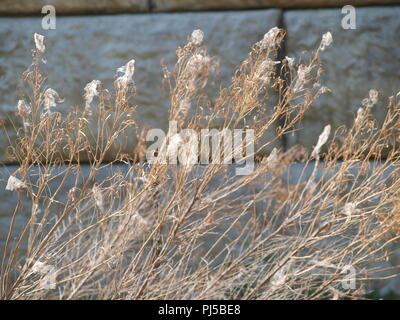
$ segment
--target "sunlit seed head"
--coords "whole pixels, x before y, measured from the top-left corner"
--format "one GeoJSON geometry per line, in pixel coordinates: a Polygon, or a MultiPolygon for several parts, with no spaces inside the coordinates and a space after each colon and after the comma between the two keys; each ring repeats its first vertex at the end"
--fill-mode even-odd
{"type": "Polygon", "coordinates": [[[313,157],[318,157],[320,152],[321,147],[326,143],[329,137],[331,131],[331,127],[332,126],[329,125],[325,126],[323,131],[320,135],[316,146],[315,147],[311,155],[313,157]]]}
{"type": "Polygon", "coordinates": [[[56,107],[56,105],[63,102],[64,100],[60,98],[59,94],[53,89],[52,88],[48,88],[44,93],[44,107],[45,111],[47,114],[51,114],[51,109],[52,107],[56,107]]]}
{"type": "Polygon", "coordinates": [[[197,29],[193,31],[191,35],[190,42],[195,45],[198,46],[202,45],[202,44],[204,40],[204,34],[202,30],[198,29],[197,29]]]}
{"type": "Polygon", "coordinates": [[[96,206],[101,210],[103,211],[104,209],[104,199],[102,191],[100,187],[96,184],[95,184],[92,189],[93,197],[95,201],[96,206]]]}
{"type": "Polygon", "coordinates": [[[133,77],[135,69],[135,60],[133,59],[129,61],[125,64],[125,65],[117,69],[117,74],[119,73],[123,73],[123,75],[118,77],[116,80],[117,85],[123,87],[121,88],[126,88],[129,84],[133,83],[133,77]]]}
{"type": "Polygon", "coordinates": [[[294,67],[295,59],[287,56],[285,58],[287,62],[289,67],[292,68],[294,67]]]}
{"type": "Polygon", "coordinates": [[[378,98],[379,94],[377,90],[373,89],[372,88],[369,92],[369,98],[372,104],[373,105],[377,103],[378,102],[378,98]]]}
{"type": "Polygon", "coordinates": [[[355,124],[357,124],[361,123],[361,122],[364,117],[365,112],[363,108],[360,107],[357,111],[357,115],[355,120],[355,124]]]}
{"type": "Polygon", "coordinates": [[[17,106],[17,111],[18,115],[24,118],[26,118],[31,112],[31,107],[23,100],[19,100],[17,106]]]}
{"type": "Polygon", "coordinates": [[[26,184],[14,176],[12,175],[11,174],[8,180],[7,184],[5,188],[5,190],[13,191],[17,191],[19,190],[27,187],[26,184]]]}
{"type": "Polygon", "coordinates": [[[208,56],[200,54],[196,54],[192,56],[191,56],[187,64],[186,69],[187,73],[192,74],[198,74],[202,69],[210,64],[211,60],[212,59],[208,56]]]}
{"type": "Polygon", "coordinates": [[[271,29],[264,35],[264,36],[262,40],[258,43],[259,45],[262,49],[266,49],[269,47],[270,47],[274,48],[276,45],[276,39],[279,34],[281,30],[279,28],[275,27],[271,29]]]}
{"type": "Polygon", "coordinates": [[[271,169],[272,169],[276,168],[279,164],[279,159],[278,152],[277,148],[273,148],[273,149],[267,158],[266,158],[261,162],[267,164],[268,168],[271,169]]]}
{"type": "Polygon", "coordinates": [[[34,38],[36,49],[40,54],[43,54],[45,50],[44,40],[44,36],[36,33],[34,34],[34,38]]]}
{"type": "Polygon", "coordinates": [[[85,86],[84,90],[85,90],[84,98],[85,100],[85,109],[88,110],[90,109],[90,105],[93,100],[94,97],[99,95],[99,93],[98,89],[101,84],[102,83],[98,80],[93,80],[85,86]]]}
{"type": "Polygon", "coordinates": [[[333,38],[331,33],[329,31],[322,36],[322,40],[319,49],[322,51],[324,51],[326,47],[330,46],[333,41],[333,38]]]}
{"type": "Polygon", "coordinates": [[[363,107],[367,108],[371,108],[378,102],[378,98],[379,94],[377,90],[373,89],[372,88],[369,92],[369,97],[362,100],[362,103],[363,107]]]}

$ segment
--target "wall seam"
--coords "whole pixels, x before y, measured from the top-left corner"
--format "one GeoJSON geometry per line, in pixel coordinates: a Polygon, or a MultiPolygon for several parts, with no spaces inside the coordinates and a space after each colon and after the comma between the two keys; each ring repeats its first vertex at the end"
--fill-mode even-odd
{"type": "Polygon", "coordinates": [[[153,13],[154,11],[155,5],[153,1],[154,0],[147,0],[148,4],[148,11],[149,13],[153,13]]]}
{"type": "MultiPolygon", "coordinates": [[[[286,56],[287,54],[286,39],[287,41],[288,34],[286,33],[284,38],[278,51],[278,61],[282,61],[286,56]]],[[[280,11],[280,15],[278,21],[278,28],[282,29],[286,32],[287,32],[286,27],[284,20],[284,15],[286,10],[282,9],[280,11]]],[[[286,135],[283,135],[281,139],[282,146],[285,151],[288,147],[288,143],[286,135]]],[[[286,88],[287,84],[287,77],[286,77],[285,73],[281,74],[280,73],[280,77],[284,80],[284,89],[286,88]]],[[[285,124],[285,120],[282,116],[278,121],[277,125],[283,127],[285,124]]],[[[279,99],[282,97],[278,97],[279,99]]]]}

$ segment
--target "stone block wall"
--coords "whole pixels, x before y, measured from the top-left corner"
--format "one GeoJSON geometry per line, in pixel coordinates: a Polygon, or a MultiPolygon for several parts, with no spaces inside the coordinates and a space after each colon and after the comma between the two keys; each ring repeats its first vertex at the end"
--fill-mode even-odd
{"type": "MultiPolygon", "coordinates": [[[[0,163],[8,165],[0,169],[0,186],[3,191],[8,175],[18,169],[7,156],[8,139],[15,139],[16,105],[19,98],[18,93],[19,76],[31,63],[31,52],[34,31],[46,35],[46,70],[49,86],[59,91],[66,101],[59,108],[64,112],[72,105],[83,105],[83,87],[93,79],[101,80],[104,87],[112,88],[116,69],[134,57],[136,61],[135,80],[138,94],[136,100],[140,125],[165,129],[167,125],[168,95],[161,85],[161,59],[169,66],[174,64],[176,47],[184,44],[193,29],[199,28],[204,31],[210,54],[219,58],[221,63],[221,82],[211,83],[215,89],[228,84],[235,66],[245,58],[252,44],[260,40],[271,27],[278,26],[287,30],[287,38],[281,54],[300,59],[308,59],[304,53],[316,48],[323,34],[330,30],[335,41],[321,56],[324,66],[323,83],[333,91],[314,104],[299,126],[300,130],[277,144],[281,147],[289,147],[299,143],[311,150],[324,126],[329,123],[335,128],[343,124],[350,125],[354,115],[371,88],[377,89],[380,93],[379,103],[372,109],[379,120],[384,117],[387,98],[400,92],[400,0],[149,0],[0,0],[0,121],[6,131],[0,133],[0,163]],[[46,5],[54,5],[57,15],[57,26],[55,30],[43,30],[41,26],[42,18],[41,8],[46,5]],[[341,27],[342,9],[344,5],[356,5],[356,30],[346,30],[341,27]]],[[[0,190],[0,248],[4,243],[9,217],[15,207],[15,196],[0,190]]],[[[399,280],[395,279],[383,288],[383,293],[390,289],[399,294],[399,280]]],[[[16,225],[22,226],[30,210],[17,218],[16,225]]],[[[132,150],[136,140],[131,139],[126,151],[132,150]]]]}
{"type": "Polygon", "coordinates": [[[320,8],[335,7],[347,5],[364,6],[399,4],[399,0],[84,0],[71,0],[67,1],[63,0],[2,0],[0,3],[0,15],[39,15],[43,6],[48,5],[52,5],[56,7],[59,14],[90,14],[151,12],[152,11],[162,12],[179,11],[194,11],[199,10],[203,11],[212,10],[240,10],[270,8],[279,8],[290,9],[297,8],[301,9],[308,8],[320,8]]]}

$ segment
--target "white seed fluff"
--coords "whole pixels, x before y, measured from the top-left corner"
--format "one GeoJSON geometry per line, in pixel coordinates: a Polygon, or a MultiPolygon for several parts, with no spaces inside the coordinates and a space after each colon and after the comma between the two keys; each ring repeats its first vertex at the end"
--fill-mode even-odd
{"type": "Polygon", "coordinates": [[[36,49],[39,53],[43,54],[45,50],[44,40],[44,36],[36,33],[34,34],[34,38],[36,49]]]}
{"type": "Polygon", "coordinates": [[[135,69],[135,61],[136,60],[132,59],[123,66],[117,69],[117,73],[123,73],[123,75],[117,78],[116,83],[124,88],[126,88],[129,84],[133,83],[133,77],[135,69]]]}
{"type": "Polygon", "coordinates": [[[321,148],[327,141],[329,137],[331,129],[331,127],[332,126],[328,125],[326,126],[325,126],[323,131],[320,135],[317,144],[314,149],[311,155],[313,157],[318,157],[321,148]]]}
{"type": "Polygon", "coordinates": [[[7,184],[5,188],[5,190],[14,191],[16,191],[27,187],[26,184],[14,176],[10,175],[9,179],[8,180],[7,184]]]}
{"type": "Polygon", "coordinates": [[[19,100],[17,104],[17,108],[18,114],[19,115],[22,117],[24,117],[28,116],[31,112],[31,107],[23,100],[19,100]]]}
{"type": "Polygon", "coordinates": [[[198,29],[197,29],[192,32],[190,40],[191,43],[197,46],[199,46],[203,43],[204,39],[204,34],[202,30],[198,29]]]}
{"type": "Polygon", "coordinates": [[[93,100],[94,97],[99,95],[98,87],[102,84],[101,83],[99,80],[93,80],[86,85],[84,89],[85,91],[84,97],[85,101],[85,106],[86,110],[89,110],[90,109],[90,105],[93,100]]]}
{"type": "Polygon", "coordinates": [[[280,29],[276,27],[275,27],[271,29],[264,35],[263,39],[259,42],[259,44],[263,50],[271,46],[272,47],[274,47],[276,38],[279,34],[280,33],[280,29]]]}
{"type": "Polygon", "coordinates": [[[44,107],[46,111],[46,113],[51,114],[51,107],[55,107],[58,103],[62,103],[63,102],[63,98],[62,100],[59,95],[54,89],[50,88],[48,88],[44,93],[44,107]]]}
{"type": "Polygon", "coordinates": [[[287,56],[285,58],[287,62],[289,67],[291,68],[295,67],[294,66],[295,59],[287,56]]]}
{"type": "Polygon", "coordinates": [[[320,46],[320,50],[323,51],[324,51],[326,47],[330,46],[333,41],[333,38],[331,33],[329,31],[322,36],[322,40],[320,46]]]}

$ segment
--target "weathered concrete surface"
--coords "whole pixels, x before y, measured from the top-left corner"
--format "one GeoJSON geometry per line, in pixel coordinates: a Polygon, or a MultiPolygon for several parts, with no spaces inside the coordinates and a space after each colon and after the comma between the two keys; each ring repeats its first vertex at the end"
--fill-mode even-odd
{"type": "Polygon", "coordinates": [[[400,3],[400,0],[216,0],[156,0],[152,0],[156,11],[175,11],[198,10],[216,10],[238,9],[261,8],[312,8],[335,7],[347,5],[355,5],[360,6],[375,5],[396,4],[400,3]]]}
{"type": "Polygon", "coordinates": [[[84,0],[86,1],[78,0],[67,0],[69,1],[61,0],[2,0],[0,3],[0,15],[42,15],[42,7],[46,5],[51,5],[55,7],[57,14],[81,14],[110,13],[144,12],[148,10],[148,0],[84,0]]]}
{"type": "MultiPolygon", "coordinates": [[[[263,10],[261,11],[167,14],[151,14],[110,16],[58,17],[57,22],[57,29],[45,31],[41,29],[41,18],[0,18],[0,119],[5,121],[5,128],[13,141],[15,137],[15,131],[11,123],[16,120],[15,107],[18,100],[17,89],[20,75],[31,63],[31,49],[34,45],[32,33],[36,32],[45,35],[46,59],[45,71],[48,75],[48,85],[58,91],[67,101],[57,108],[64,111],[71,105],[83,105],[83,87],[93,79],[101,80],[104,88],[113,89],[114,76],[117,69],[133,58],[137,61],[134,79],[137,87],[138,125],[165,129],[167,126],[168,94],[161,82],[162,78],[160,62],[163,58],[170,70],[176,60],[176,48],[185,44],[192,31],[199,28],[205,31],[205,43],[211,55],[220,59],[222,85],[227,85],[235,68],[247,55],[252,44],[260,40],[266,31],[277,25],[280,15],[280,10],[263,10]]],[[[7,161],[5,154],[8,141],[5,135],[0,135],[0,161],[7,161]]],[[[220,87],[220,82],[208,84],[214,88],[214,94],[220,87]]],[[[133,150],[131,144],[126,151],[133,150]]]]}
{"type": "Polygon", "coordinates": [[[354,30],[344,30],[341,26],[342,13],[337,9],[315,10],[289,11],[284,12],[284,22],[288,32],[287,45],[287,56],[308,58],[302,52],[317,49],[323,33],[330,31],[333,36],[333,43],[321,55],[325,72],[322,77],[322,84],[327,86],[333,91],[321,97],[306,115],[304,120],[299,127],[303,129],[288,137],[289,146],[298,143],[311,148],[316,142],[325,125],[331,124],[334,129],[341,125],[352,125],[356,112],[361,105],[361,101],[367,97],[369,89],[377,89],[380,94],[379,102],[373,109],[373,113],[381,121],[386,112],[387,98],[400,92],[400,7],[373,7],[356,9],[356,23],[358,27],[354,30]]]}

